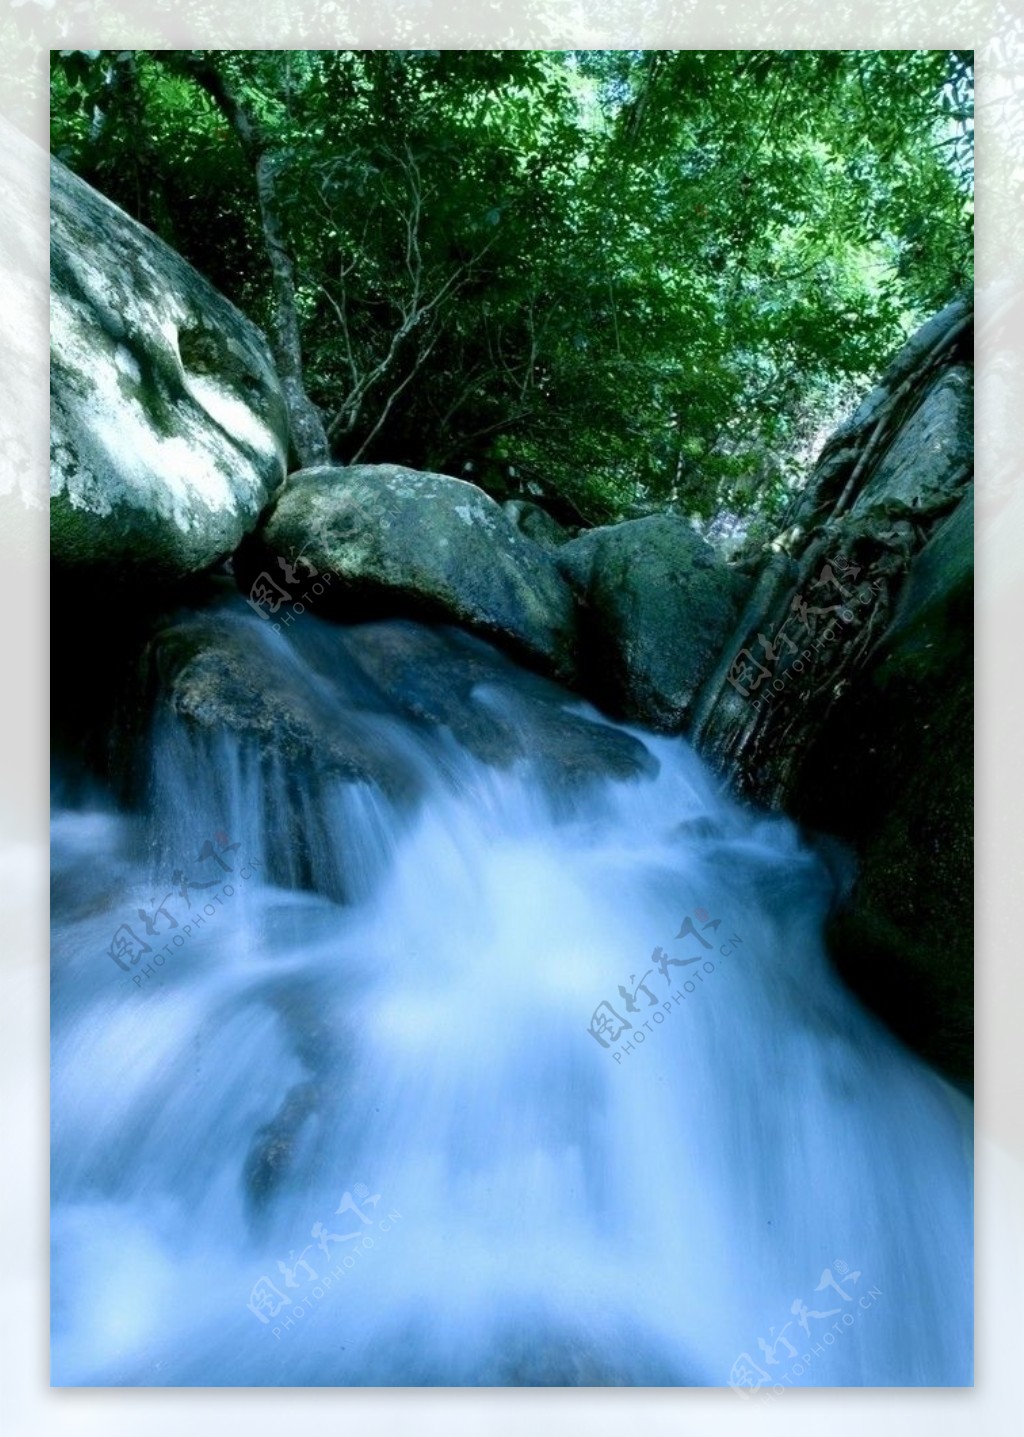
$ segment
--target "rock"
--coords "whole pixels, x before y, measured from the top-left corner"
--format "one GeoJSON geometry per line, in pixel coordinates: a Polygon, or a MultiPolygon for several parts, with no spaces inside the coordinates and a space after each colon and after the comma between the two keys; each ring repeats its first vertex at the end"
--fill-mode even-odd
{"type": "MultiPolygon", "coordinates": [[[[297,1159],[301,1156],[303,1136],[310,1124],[317,1124],[320,1131],[329,1130],[340,1121],[339,1108],[345,1106],[345,1091],[337,1086],[338,1071],[345,1071],[345,1039],[325,1007],[318,985],[299,973],[287,970],[255,990],[260,1005],[271,1008],[278,1018],[282,1038],[307,1076],[287,1087],[273,1116],[253,1133],[243,1166],[242,1185],[251,1218],[258,1219],[288,1180],[294,1180],[297,1159]]],[[[336,928],[336,914],[330,914],[328,931],[336,928]]]]}
{"type": "Polygon", "coordinates": [[[513,499],[505,502],[502,506],[503,510],[521,532],[539,544],[549,548],[556,548],[570,540],[571,534],[540,505],[525,500],[513,499]]]}
{"type": "Polygon", "coordinates": [[[573,597],[548,553],[520,532],[492,499],[466,481],[392,465],[359,465],[346,468],[318,467],[292,474],[255,538],[236,557],[236,572],[249,594],[261,571],[281,578],[277,560],[302,557],[319,571],[331,571],[334,577],[316,612],[350,620],[393,614],[460,624],[507,647],[518,656],[561,678],[573,675],[576,625],[573,597]]]}
{"type": "MultiPolygon", "coordinates": [[[[893,472],[890,457],[895,442],[918,408],[929,400],[937,377],[944,386],[943,373],[952,363],[960,367],[960,383],[973,372],[973,294],[962,294],[926,323],[903,345],[881,379],[847,420],[838,427],[823,447],[808,482],[794,501],[785,523],[795,535],[813,532],[845,502],[855,499],[869,487],[873,490],[873,502],[889,493],[890,482],[878,486],[872,482],[880,467],[893,472]]],[[[947,390],[940,405],[930,408],[933,419],[944,408],[958,415],[962,433],[953,440],[954,450],[972,441],[972,413],[956,397],[952,387],[947,390]]],[[[913,486],[915,462],[907,473],[913,486]]],[[[903,452],[913,456],[913,448],[903,452]]]]}
{"type": "Polygon", "coordinates": [[[583,604],[581,659],[583,677],[589,692],[619,715],[667,732],[685,728],[700,686],[734,625],[750,581],[726,566],[683,518],[663,514],[588,531],[558,550],[557,563],[583,604]]]}
{"type": "Polygon", "coordinates": [[[912,563],[893,622],[868,671],[805,757],[792,805],[806,820],[851,839],[857,846],[861,866],[851,900],[833,922],[829,941],[846,981],[896,1032],[957,1081],[969,1083],[973,1064],[973,533],[971,495],[967,496],[912,563]]]}
{"type": "Polygon", "coordinates": [[[243,1173],[243,1188],[250,1214],[259,1214],[274,1197],[293,1169],[297,1149],[306,1124],[319,1113],[321,1095],[316,1083],[304,1082],[295,1085],[289,1090],[272,1120],[257,1130],[252,1139],[245,1161],[243,1173]]]}
{"type": "Polygon", "coordinates": [[[270,637],[253,621],[249,627],[241,626],[231,611],[187,615],[170,623],[152,640],[142,664],[160,683],[167,709],[190,728],[211,735],[227,733],[252,746],[261,758],[281,761],[288,770],[373,785],[393,799],[404,799],[418,792],[419,784],[413,768],[398,761],[385,735],[377,734],[371,715],[361,720],[349,713],[339,717],[339,695],[322,685],[311,685],[305,672],[264,648],[270,637]]]}
{"type": "MultiPolygon", "coordinates": [[[[922,557],[971,484],[973,459],[971,340],[971,303],[958,299],[920,329],[903,348],[881,382],[828,443],[776,542],[788,555],[763,557],[752,600],[709,676],[697,705],[694,737],[704,755],[728,770],[742,792],[756,801],[790,810],[802,768],[820,736],[830,734],[834,712],[861,691],[919,584],[925,584],[932,561],[922,557]]],[[[972,562],[962,540],[971,523],[961,517],[957,549],[965,563],[972,562]]]]}
{"type": "Polygon", "coordinates": [[[634,779],[656,775],[659,765],[641,741],[580,710],[580,700],[544,677],[525,673],[490,645],[459,630],[393,620],[349,626],[324,625],[308,614],[282,638],[246,611],[234,594],[226,606],[221,599],[206,611],[172,618],[151,640],[142,659],[142,690],[159,690],[164,710],[200,736],[229,735],[290,777],[279,810],[270,816],[282,850],[295,854],[316,842],[307,813],[290,811],[292,788],[334,780],[368,784],[404,807],[423,794],[426,770],[411,743],[395,741],[395,720],[424,729],[446,729],[477,760],[503,770],[523,761],[535,765],[545,780],[560,791],[600,779],[634,779]]]}
{"type": "Polygon", "coordinates": [[[57,162],[51,161],[51,526],[53,559],[75,572],[102,569],[109,575],[175,579],[204,570],[236,548],[286,474],[287,420],[282,396],[265,337],[181,256],[57,162]]]}
{"type": "Polygon", "coordinates": [[[374,708],[369,683],[347,656],[335,630],[305,615],[303,639],[314,646],[325,628],[327,642],[317,656],[275,635],[243,606],[236,592],[228,600],[199,613],[175,616],[151,641],[141,656],[139,688],[166,739],[166,745],[202,794],[216,790],[226,761],[244,774],[256,830],[272,837],[261,855],[264,879],[282,888],[317,892],[337,903],[354,902],[380,880],[385,866],[384,852],[360,852],[345,826],[335,829],[337,804],[359,803],[358,787],[371,789],[373,802],[391,805],[397,818],[415,811],[426,789],[424,768],[411,746],[394,743],[393,726],[381,722],[380,703],[374,708]]]}
{"type": "Polygon", "coordinates": [[[858,875],[831,925],[831,946],[837,965],[851,987],[894,1031],[958,1081],[969,1082],[972,1063],[972,592],[973,584],[971,303],[958,299],[907,342],[881,383],[827,444],[778,541],[790,553],[765,560],[748,605],[707,681],[697,707],[693,741],[746,798],[789,814],[815,830],[845,840],[857,855],[858,875]]]}
{"type": "Polygon", "coordinates": [[[929,670],[950,638],[947,628],[951,600],[960,600],[972,591],[974,560],[974,494],[971,486],[953,512],[936,530],[928,543],[915,558],[907,574],[886,640],[886,648],[893,656],[902,654],[907,661],[915,644],[929,670]]]}
{"type": "Polygon", "coordinates": [[[560,789],[598,779],[632,779],[655,776],[660,765],[640,740],[593,717],[570,710],[579,700],[546,679],[524,673],[489,645],[455,629],[432,629],[419,624],[390,621],[345,629],[345,646],[364,672],[407,716],[431,726],[445,727],[478,760],[502,769],[526,760],[537,766],[546,782],[560,789]]]}
{"type": "Polygon", "coordinates": [[[973,467],[973,370],[957,364],[943,371],[912,415],[901,429],[849,511],[854,518],[870,515],[872,511],[882,508],[891,513],[899,509],[922,516],[947,509],[956,499],[973,467]]]}

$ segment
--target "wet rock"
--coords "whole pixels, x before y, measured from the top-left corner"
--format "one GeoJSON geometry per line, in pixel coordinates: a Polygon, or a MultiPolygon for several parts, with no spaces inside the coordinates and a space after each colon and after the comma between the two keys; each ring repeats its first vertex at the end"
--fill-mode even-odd
{"type": "Polygon", "coordinates": [[[557,784],[571,784],[604,778],[632,779],[657,773],[657,761],[637,738],[578,711],[580,701],[557,685],[515,667],[492,648],[453,629],[431,629],[417,624],[393,622],[358,626],[346,631],[346,646],[361,668],[402,711],[427,725],[444,727],[477,759],[503,769],[524,759],[536,764],[543,777],[557,784]]]}

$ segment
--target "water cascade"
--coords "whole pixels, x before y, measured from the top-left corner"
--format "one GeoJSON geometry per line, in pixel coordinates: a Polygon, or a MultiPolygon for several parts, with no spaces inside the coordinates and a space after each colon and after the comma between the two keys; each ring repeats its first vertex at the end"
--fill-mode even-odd
{"type": "Polygon", "coordinates": [[[939,1385],[971,1382],[970,1106],[885,1032],[833,975],[821,936],[843,869],[784,820],[739,807],[685,742],[618,727],[474,638],[398,620],[340,628],[309,615],[282,632],[233,599],[220,601],[203,620],[259,658],[275,705],[300,704],[320,743],[307,755],[183,715],[159,666],[143,784],[130,804],[76,783],[59,784],[54,810],[53,1087],[54,1382],[64,1385],[736,1385],[939,1385]]]}

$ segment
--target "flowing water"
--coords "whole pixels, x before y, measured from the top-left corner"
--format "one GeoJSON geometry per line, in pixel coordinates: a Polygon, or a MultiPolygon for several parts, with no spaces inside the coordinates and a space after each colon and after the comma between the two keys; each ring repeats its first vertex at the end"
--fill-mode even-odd
{"type": "Polygon", "coordinates": [[[867,1016],[832,973],[821,939],[837,876],[787,822],[738,807],[684,741],[591,727],[596,714],[494,656],[479,642],[398,623],[343,630],[306,615],[286,633],[229,604],[218,620],[256,655],[269,680],[313,703],[325,740],[355,743],[397,782],[347,781],[313,765],[262,760],[248,739],[196,729],[158,703],[144,800],[126,810],[78,786],[54,805],[52,1377],[60,1385],[861,1385],[970,1383],[972,1358],[970,1105],[867,1016]],[[365,663],[363,636],[425,642],[479,658],[485,678],[459,698],[467,723],[518,736],[520,758],[488,763],[455,722],[430,722],[365,663]],[[643,756],[632,776],[565,776],[549,738],[556,713],[567,722],[643,756]]]}

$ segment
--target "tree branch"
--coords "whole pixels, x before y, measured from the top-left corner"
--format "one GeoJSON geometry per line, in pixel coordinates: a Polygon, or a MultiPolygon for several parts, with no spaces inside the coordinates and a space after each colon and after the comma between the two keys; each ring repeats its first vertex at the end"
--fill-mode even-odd
{"type": "Polygon", "coordinates": [[[264,244],[271,271],[274,305],[271,345],[289,416],[292,440],[301,465],[307,467],[328,462],[331,454],[328,437],[319,414],[305,390],[300,328],[298,319],[294,263],[285,241],[277,195],[274,153],[254,114],[226,75],[203,52],[171,51],[162,53],[163,62],[201,87],[221,112],[235,134],[254,173],[264,244]]]}

